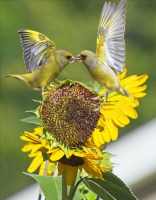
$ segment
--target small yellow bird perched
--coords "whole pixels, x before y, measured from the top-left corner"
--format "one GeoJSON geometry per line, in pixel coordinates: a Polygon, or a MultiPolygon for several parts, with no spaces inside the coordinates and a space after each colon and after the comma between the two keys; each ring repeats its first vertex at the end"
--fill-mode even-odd
{"type": "MultiPolygon", "coordinates": [[[[125,65],[124,60],[125,62],[125,43],[124,39],[125,25],[126,3],[126,0],[121,0],[118,6],[115,9],[115,4],[105,2],[102,11],[99,23],[98,32],[97,43],[96,54],[88,50],[82,51],[76,58],[76,62],[82,62],[86,66],[92,77],[95,80],[105,87],[105,103],[109,92],[115,91],[125,96],[132,98],[128,92],[125,89],[118,77],[119,73],[123,72],[123,68],[125,65]]],[[[94,99],[99,99],[100,95],[99,97],[94,99]]]]}
{"type": "Polygon", "coordinates": [[[64,50],[56,51],[55,50],[55,43],[48,38],[44,35],[38,32],[30,30],[24,29],[26,30],[21,30],[18,32],[21,38],[21,42],[23,47],[24,60],[27,71],[28,74],[19,74],[21,75],[14,74],[16,75],[6,74],[2,76],[7,77],[9,77],[16,78],[16,79],[24,81],[29,87],[35,90],[38,90],[42,92],[42,96],[44,93],[44,88],[45,88],[52,82],[53,82],[63,69],[70,63],[71,63],[75,62],[75,58],[72,55],[72,54],[64,50]]]}

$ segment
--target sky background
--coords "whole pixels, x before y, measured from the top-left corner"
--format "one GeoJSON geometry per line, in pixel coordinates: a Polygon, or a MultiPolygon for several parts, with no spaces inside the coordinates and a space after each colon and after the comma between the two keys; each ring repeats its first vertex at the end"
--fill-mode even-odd
{"type": "MultiPolygon", "coordinates": [[[[102,8],[105,1],[98,0],[62,1],[28,1],[5,1],[1,0],[0,3],[0,52],[1,77],[4,74],[19,74],[26,73],[23,57],[23,52],[19,36],[17,32],[21,29],[28,29],[37,31],[42,33],[55,42],[56,46],[56,50],[64,49],[70,52],[75,56],[85,49],[95,52],[96,48],[97,29],[102,8]]],[[[33,132],[35,126],[26,124],[18,120],[29,116],[32,114],[24,112],[28,110],[33,110],[39,105],[31,99],[41,100],[41,96],[40,92],[29,89],[25,83],[15,79],[1,78],[1,127],[1,178],[2,184],[1,193],[2,199],[23,188],[34,181],[30,178],[21,173],[26,170],[30,163],[31,159],[27,157],[27,154],[20,151],[25,142],[20,140],[20,135],[25,131],[33,132]]],[[[147,96],[140,100],[140,106],[136,109],[139,116],[137,120],[131,120],[131,123],[123,129],[122,127],[119,131],[121,135],[143,124],[156,116],[156,52],[156,1],[132,0],[128,0],[127,6],[125,39],[126,45],[126,58],[125,65],[128,71],[127,76],[135,74],[139,75],[148,74],[149,78],[147,81],[147,96]]],[[[58,78],[59,80],[70,79],[85,82],[92,80],[86,68],[80,63],[74,63],[65,68],[58,78]]],[[[120,1],[110,1],[117,5],[120,1]]]]}

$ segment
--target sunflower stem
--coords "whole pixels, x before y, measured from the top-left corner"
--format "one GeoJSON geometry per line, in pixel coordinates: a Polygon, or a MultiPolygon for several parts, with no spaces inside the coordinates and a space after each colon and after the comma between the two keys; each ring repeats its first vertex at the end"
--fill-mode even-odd
{"type": "Polygon", "coordinates": [[[80,183],[83,182],[84,178],[83,178],[79,180],[75,186],[74,188],[73,186],[73,189],[70,194],[68,198],[68,200],[73,200],[74,197],[77,189],[80,183]]]}
{"type": "Polygon", "coordinates": [[[73,200],[71,199],[70,198],[73,192],[75,184],[76,178],[75,179],[75,180],[71,186],[70,188],[69,195],[69,199],[67,200],[73,200]]]}
{"type": "Polygon", "coordinates": [[[62,175],[62,200],[67,200],[67,185],[65,177],[65,170],[64,173],[62,175]]]}

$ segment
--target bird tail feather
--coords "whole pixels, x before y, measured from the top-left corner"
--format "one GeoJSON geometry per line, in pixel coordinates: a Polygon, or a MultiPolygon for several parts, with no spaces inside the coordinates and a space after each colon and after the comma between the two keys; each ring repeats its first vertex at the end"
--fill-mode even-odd
{"type": "Polygon", "coordinates": [[[136,102],[129,93],[123,88],[121,89],[124,95],[131,98],[136,105],[138,104],[136,102]]]}
{"type": "Polygon", "coordinates": [[[3,77],[8,77],[15,78],[19,80],[25,81],[25,79],[20,75],[18,75],[14,74],[16,75],[8,74],[4,74],[3,77]]]}

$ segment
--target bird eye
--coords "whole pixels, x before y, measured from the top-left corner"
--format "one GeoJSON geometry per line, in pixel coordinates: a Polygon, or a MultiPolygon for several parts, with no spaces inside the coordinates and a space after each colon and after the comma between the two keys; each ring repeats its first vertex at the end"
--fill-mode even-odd
{"type": "Polygon", "coordinates": [[[65,57],[69,60],[71,59],[71,56],[69,56],[65,57]]]}
{"type": "Polygon", "coordinates": [[[86,57],[86,55],[81,55],[83,61],[86,57]]]}

